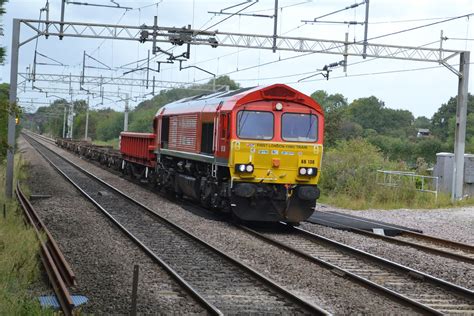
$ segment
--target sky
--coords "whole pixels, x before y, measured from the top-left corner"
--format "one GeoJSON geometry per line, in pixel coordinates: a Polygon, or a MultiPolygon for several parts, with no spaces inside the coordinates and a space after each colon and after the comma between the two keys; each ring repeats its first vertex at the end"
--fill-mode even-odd
{"type": "MultiPolygon", "coordinates": [[[[244,87],[284,83],[307,94],[323,89],[330,94],[341,93],[350,102],[358,98],[375,96],[384,102],[387,108],[410,110],[415,117],[424,116],[431,118],[441,105],[458,94],[458,77],[439,63],[353,57],[349,55],[347,73],[340,67],[333,68],[328,80],[317,74],[323,66],[342,60],[343,56],[323,54],[304,54],[293,52],[221,47],[192,46],[190,59],[182,66],[197,66],[206,71],[194,68],[179,70],[179,64],[162,64],[160,73],[150,72],[150,78],[154,75],[157,81],[168,81],[205,83],[213,77],[204,71],[220,75],[228,75],[244,87]]],[[[207,12],[222,10],[238,4],[242,5],[223,11],[234,12],[250,6],[241,13],[273,15],[274,0],[261,0],[255,3],[244,0],[221,1],[189,0],[135,1],[115,0],[120,6],[133,8],[129,10],[66,4],[65,21],[130,25],[153,24],[153,17],[158,16],[158,26],[182,27],[190,24],[193,29],[252,34],[273,35],[273,19],[266,17],[253,17],[218,15],[207,12]]],[[[451,18],[474,13],[474,0],[397,0],[371,0],[369,6],[369,22],[368,33],[369,43],[403,46],[440,48],[440,31],[449,39],[441,41],[444,49],[472,51],[474,46],[474,15],[442,22],[451,18]],[[376,37],[441,21],[432,26],[370,40],[376,37]]],[[[43,37],[21,46],[19,58],[19,72],[25,72],[32,66],[35,48],[37,52],[37,73],[47,73],[81,75],[84,50],[90,57],[86,57],[86,75],[111,77],[146,78],[145,70],[123,75],[126,69],[120,67],[129,63],[136,67],[136,61],[147,57],[152,44],[127,41],[71,38],[60,39],[51,36],[47,39],[43,37]]],[[[364,26],[326,22],[365,21],[365,4],[321,18],[325,23],[308,24],[304,22],[364,1],[358,0],[279,0],[278,35],[285,36],[337,40],[343,40],[347,31],[350,41],[363,41],[364,26]]],[[[2,18],[4,36],[0,38],[9,53],[13,18],[38,19],[47,0],[10,0],[6,5],[7,12],[2,18]]],[[[130,105],[134,106],[151,96],[152,88],[106,85],[104,89],[117,94],[104,99],[91,96],[90,103],[93,108],[111,107],[123,111],[125,93],[131,96],[130,105]]],[[[30,111],[59,97],[70,99],[86,99],[86,95],[79,95],[79,85],[75,84],[72,98],[66,91],[62,94],[57,92],[46,94],[32,91],[32,82],[25,82],[17,88],[20,104],[30,111]]],[[[59,20],[61,0],[50,0],[50,20],[59,20]]],[[[60,87],[68,90],[69,82],[51,83],[37,81],[35,85],[45,90],[60,87]]],[[[10,82],[10,56],[8,55],[0,73],[0,82],[10,82]]],[[[185,51],[185,47],[159,42],[160,48],[178,55],[185,51]]],[[[28,27],[22,26],[21,41],[30,38],[34,35],[28,27]]],[[[156,69],[156,61],[165,61],[167,56],[161,54],[154,57],[149,67],[156,69]]],[[[110,0],[76,0],[80,2],[113,5],[110,0]]],[[[455,68],[459,68],[459,55],[447,61],[455,68]]],[[[473,69],[471,65],[469,91],[473,93],[474,82],[473,69]]],[[[95,91],[100,87],[89,86],[95,91]]]]}

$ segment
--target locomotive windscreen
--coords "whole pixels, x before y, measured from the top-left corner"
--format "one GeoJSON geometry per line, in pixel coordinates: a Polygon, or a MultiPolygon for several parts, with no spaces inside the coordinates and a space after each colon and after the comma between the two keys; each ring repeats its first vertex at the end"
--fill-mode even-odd
{"type": "Polygon", "coordinates": [[[237,132],[239,137],[245,139],[260,139],[269,140],[273,138],[274,124],[274,118],[272,112],[254,111],[249,111],[243,110],[238,112],[237,122],[237,132]]]}
{"type": "Polygon", "coordinates": [[[282,138],[287,141],[311,142],[315,142],[317,139],[317,117],[314,115],[295,113],[285,113],[282,117],[282,138]]]}

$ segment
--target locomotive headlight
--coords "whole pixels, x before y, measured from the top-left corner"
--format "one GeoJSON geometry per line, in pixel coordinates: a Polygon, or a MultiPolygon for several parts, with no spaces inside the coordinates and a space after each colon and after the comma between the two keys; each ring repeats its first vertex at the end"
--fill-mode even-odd
{"type": "Polygon", "coordinates": [[[245,173],[252,173],[254,170],[254,166],[251,164],[236,164],[235,167],[236,172],[245,173]]]}
{"type": "Polygon", "coordinates": [[[283,108],[283,104],[279,102],[277,104],[276,102],[275,108],[277,111],[281,111],[283,108]]]}
{"type": "Polygon", "coordinates": [[[317,174],[318,170],[317,168],[309,167],[302,167],[300,168],[299,169],[299,175],[302,176],[315,177],[317,174]]]}

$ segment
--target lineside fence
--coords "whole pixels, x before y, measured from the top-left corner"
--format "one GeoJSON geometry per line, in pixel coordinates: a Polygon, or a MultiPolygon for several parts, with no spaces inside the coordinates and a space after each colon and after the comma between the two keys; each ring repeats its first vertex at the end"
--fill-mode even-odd
{"type": "Polygon", "coordinates": [[[385,170],[377,170],[376,179],[376,184],[392,187],[400,187],[404,185],[408,180],[408,183],[413,184],[414,189],[420,192],[424,192],[434,194],[437,202],[439,187],[439,178],[434,176],[419,175],[414,172],[399,171],[385,170]]]}

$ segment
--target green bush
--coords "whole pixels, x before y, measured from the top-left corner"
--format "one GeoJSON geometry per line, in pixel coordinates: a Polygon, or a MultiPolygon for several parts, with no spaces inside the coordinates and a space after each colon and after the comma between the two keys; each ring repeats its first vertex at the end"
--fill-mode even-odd
{"type": "Polygon", "coordinates": [[[346,141],[339,142],[336,147],[329,150],[324,153],[322,171],[320,185],[322,190],[328,194],[343,194],[358,199],[362,198],[374,190],[376,170],[384,168],[387,164],[387,162],[377,147],[369,143],[363,139],[359,138],[346,141]]]}
{"type": "MultiPolygon", "coordinates": [[[[452,205],[448,196],[439,195],[437,200],[434,194],[420,192],[415,189],[420,189],[421,183],[419,178],[401,177],[396,186],[387,186],[381,185],[381,179],[377,179],[377,170],[389,170],[406,171],[407,167],[402,163],[395,163],[385,159],[380,149],[366,140],[358,138],[347,141],[339,142],[336,147],[329,149],[324,153],[320,184],[322,195],[322,202],[331,204],[336,206],[355,209],[380,208],[384,209],[405,208],[430,208],[448,206],[452,205]]],[[[419,159],[419,170],[426,169],[426,164],[423,159],[419,159]]]]}

